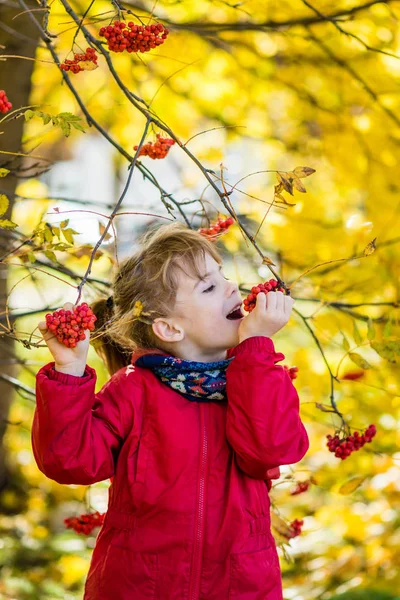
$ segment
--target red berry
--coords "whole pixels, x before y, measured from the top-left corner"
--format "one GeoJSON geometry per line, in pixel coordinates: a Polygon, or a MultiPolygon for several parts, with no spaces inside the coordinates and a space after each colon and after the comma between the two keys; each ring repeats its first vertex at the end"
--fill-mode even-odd
{"type": "Polygon", "coordinates": [[[127,23],[118,21],[115,21],[113,25],[108,26],[105,31],[103,27],[99,31],[99,35],[108,39],[108,49],[115,52],[123,52],[125,49],[128,53],[135,52],[147,52],[153,48],[156,47],[164,42],[169,32],[162,24],[155,24],[144,26],[137,26],[131,21],[127,23]],[[122,38],[126,41],[122,44],[115,44],[114,41],[121,42],[122,38]]]}
{"type": "Polygon", "coordinates": [[[6,93],[4,90],[0,90],[0,111],[1,113],[5,113],[9,111],[12,107],[12,105],[9,101],[7,97],[6,93]]]}
{"type": "Polygon", "coordinates": [[[85,335],[84,330],[88,330],[93,331],[95,327],[94,323],[97,319],[88,305],[85,303],[75,307],[73,311],[66,311],[62,309],[51,314],[46,314],[46,324],[48,329],[54,332],[59,342],[69,347],[75,347],[78,341],[85,339],[85,335]],[[81,314],[84,318],[80,318],[81,314]]]}

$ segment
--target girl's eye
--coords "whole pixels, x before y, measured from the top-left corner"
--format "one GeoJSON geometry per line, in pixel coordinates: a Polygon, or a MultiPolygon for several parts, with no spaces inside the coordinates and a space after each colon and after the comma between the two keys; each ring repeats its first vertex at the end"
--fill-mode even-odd
{"type": "Polygon", "coordinates": [[[213,285],[210,286],[210,287],[203,291],[203,293],[205,293],[209,292],[213,290],[215,286],[213,285]]]}

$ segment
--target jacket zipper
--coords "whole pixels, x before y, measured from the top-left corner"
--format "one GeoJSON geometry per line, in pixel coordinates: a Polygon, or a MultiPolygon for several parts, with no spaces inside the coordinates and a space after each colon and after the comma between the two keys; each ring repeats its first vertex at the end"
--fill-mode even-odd
{"type": "Polygon", "coordinates": [[[202,446],[200,464],[200,476],[198,490],[196,518],[196,536],[193,554],[192,563],[191,576],[189,588],[189,600],[196,600],[199,598],[200,576],[201,572],[202,552],[204,528],[205,498],[205,481],[207,458],[208,442],[204,411],[206,410],[206,404],[200,404],[200,415],[202,434],[202,446]]]}

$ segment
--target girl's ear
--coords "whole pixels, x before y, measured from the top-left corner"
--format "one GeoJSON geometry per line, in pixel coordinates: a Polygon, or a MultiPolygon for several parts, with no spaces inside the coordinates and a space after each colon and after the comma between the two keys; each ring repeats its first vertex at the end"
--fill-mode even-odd
{"type": "Polygon", "coordinates": [[[161,340],[165,342],[176,342],[184,340],[184,331],[182,327],[176,323],[171,320],[160,317],[155,319],[152,324],[152,328],[155,335],[161,340]]]}

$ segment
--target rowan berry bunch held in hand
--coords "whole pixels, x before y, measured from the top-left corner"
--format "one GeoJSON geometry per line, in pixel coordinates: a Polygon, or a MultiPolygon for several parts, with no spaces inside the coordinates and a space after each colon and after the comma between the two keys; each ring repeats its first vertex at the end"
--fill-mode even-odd
{"type": "Polygon", "coordinates": [[[0,111],[1,113],[5,113],[9,111],[12,107],[12,104],[10,103],[4,90],[0,90],[0,111]]]}
{"type": "Polygon", "coordinates": [[[264,283],[259,284],[251,289],[251,292],[243,302],[245,311],[250,312],[255,309],[256,303],[256,296],[261,292],[268,294],[271,291],[280,291],[284,293],[284,290],[278,283],[275,279],[271,279],[264,283]]]}
{"type": "Polygon", "coordinates": [[[46,328],[55,334],[59,342],[70,348],[76,347],[77,342],[85,339],[85,335],[84,330],[88,330],[93,331],[95,327],[94,324],[97,318],[93,313],[90,307],[85,302],[75,307],[73,311],[61,309],[52,313],[46,315],[46,328]]]}
{"type": "Polygon", "coordinates": [[[74,54],[74,59],[72,60],[67,59],[60,65],[60,69],[65,71],[69,71],[73,73],[77,73],[84,70],[89,70],[87,66],[78,63],[91,63],[95,66],[91,67],[96,69],[97,65],[98,55],[94,49],[89,47],[84,54],[74,54]]]}
{"type": "Polygon", "coordinates": [[[220,236],[219,235],[223,233],[234,223],[234,218],[230,217],[223,219],[219,217],[216,223],[212,224],[209,228],[201,228],[198,230],[200,234],[209,239],[213,240],[220,236]]]}
{"type": "Polygon", "coordinates": [[[327,444],[329,451],[335,453],[335,456],[341,458],[341,461],[345,459],[354,451],[358,450],[368,442],[371,442],[376,433],[376,426],[372,423],[361,436],[359,431],[355,431],[353,435],[340,439],[337,433],[334,437],[331,435],[327,435],[328,440],[327,444]]]}
{"type": "Polygon", "coordinates": [[[63,520],[67,528],[73,529],[78,533],[88,535],[93,531],[93,529],[102,525],[104,521],[105,513],[101,514],[97,511],[94,513],[83,514],[79,517],[70,517],[63,520]]]}
{"type": "Polygon", "coordinates": [[[99,31],[99,36],[107,38],[108,48],[110,51],[117,52],[127,51],[128,53],[135,52],[139,52],[144,53],[163,44],[168,35],[169,30],[160,23],[154,23],[150,25],[137,25],[132,22],[127,23],[119,21],[115,21],[113,25],[102,27],[99,31]]]}
{"type": "MultiPolygon", "coordinates": [[[[153,144],[152,142],[145,143],[141,148],[138,156],[148,156],[153,159],[160,159],[165,158],[169,151],[171,146],[175,144],[175,140],[168,138],[163,138],[160,134],[156,134],[157,141],[153,144]]],[[[137,151],[138,145],[136,145],[132,148],[137,151]]]]}

